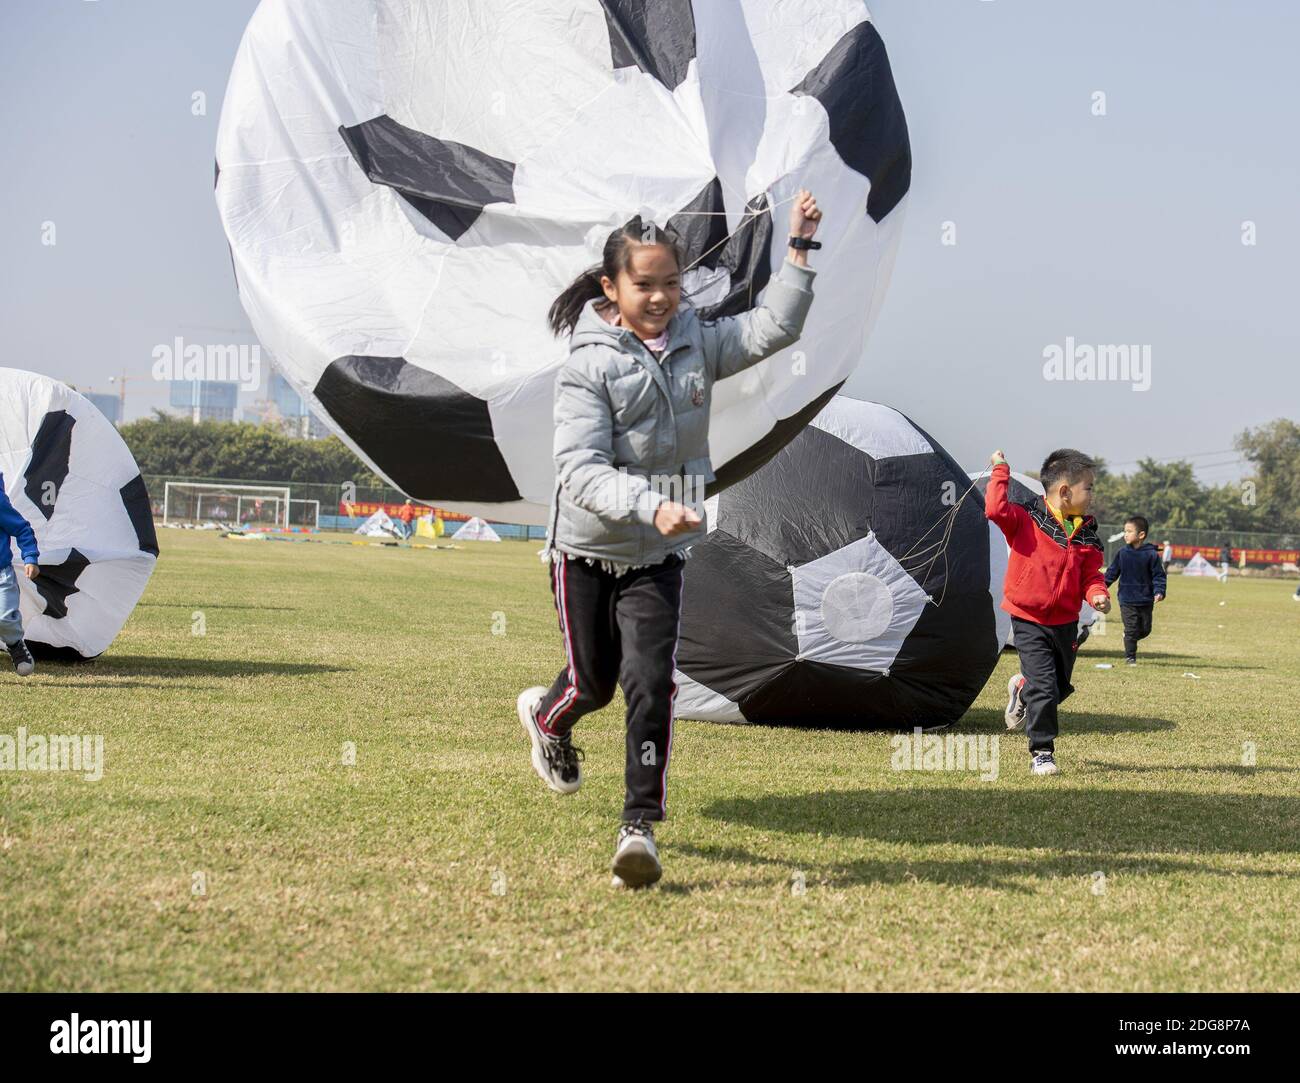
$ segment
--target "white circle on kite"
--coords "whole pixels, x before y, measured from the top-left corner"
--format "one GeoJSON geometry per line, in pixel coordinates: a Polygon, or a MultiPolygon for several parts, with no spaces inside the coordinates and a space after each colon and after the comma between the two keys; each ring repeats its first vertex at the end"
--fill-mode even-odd
{"type": "Polygon", "coordinates": [[[889,628],[894,616],[893,597],[886,583],[876,576],[862,572],[851,572],[838,577],[829,584],[823,594],[821,609],[823,625],[829,634],[842,642],[863,643],[877,638],[889,628]]]}

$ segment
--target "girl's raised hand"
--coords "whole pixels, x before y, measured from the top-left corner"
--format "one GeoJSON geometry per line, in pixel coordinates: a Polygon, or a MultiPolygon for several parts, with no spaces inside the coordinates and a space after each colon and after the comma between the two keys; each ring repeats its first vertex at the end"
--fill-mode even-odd
{"type": "Polygon", "coordinates": [[[813,237],[822,218],[822,211],[817,207],[815,199],[808,189],[800,189],[792,205],[790,219],[790,235],[809,239],[813,237]]]}

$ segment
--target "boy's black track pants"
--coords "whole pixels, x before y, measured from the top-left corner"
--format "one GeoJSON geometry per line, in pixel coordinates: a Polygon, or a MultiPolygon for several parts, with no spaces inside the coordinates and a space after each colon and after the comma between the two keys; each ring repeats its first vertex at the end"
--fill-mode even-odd
{"type": "Polygon", "coordinates": [[[1154,603],[1140,604],[1120,604],[1124,631],[1123,644],[1126,658],[1136,658],[1138,641],[1147,637],[1151,634],[1154,603]]]}
{"type": "Polygon", "coordinates": [[[1059,732],[1058,705],[1074,691],[1071,680],[1077,649],[1077,622],[1059,625],[1042,625],[1013,616],[1014,639],[1025,684],[1020,695],[1027,712],[1025,725],[1031,755],[1043,751],[1054,751],[1054,741],[1059,732]]]}

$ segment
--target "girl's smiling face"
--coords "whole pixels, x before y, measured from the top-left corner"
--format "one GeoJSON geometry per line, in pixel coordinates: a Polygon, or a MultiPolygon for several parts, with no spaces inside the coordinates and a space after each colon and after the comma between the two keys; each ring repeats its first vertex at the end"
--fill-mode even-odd
{"type": "Polygon", "coordinates": [[[681,272],[672,248],[662,244],[634,244],[629,246],[627,267],[619,271],[615,281],[604,275],[600,281],[606,297],[618,307],[622,324],[643,340],[652,339],[661,335],[679,306],[681,294],[681,272]]]}

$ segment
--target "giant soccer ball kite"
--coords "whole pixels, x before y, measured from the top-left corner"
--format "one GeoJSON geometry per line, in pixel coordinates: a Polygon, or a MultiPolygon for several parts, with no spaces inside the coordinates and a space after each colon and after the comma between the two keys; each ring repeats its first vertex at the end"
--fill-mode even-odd
{"type": "Polygon", "coordinates": [[[676,678],[676,716],[719,721],[788,723],[822,727],[903,728],[952,724],[970,707],[996,665],[1000,646],[990,592],[989,537],[981,505],[967,497],[969,478],[944,450],[905,416],[882,405],[837,396],[797,437],[758,472],[706,502],[709,532],[687,561],[676,678]]]}
{"type": "Polygon", "coordinates": [[[906,124],[882,41],[860,0],[352,0],[265,0],[249,24],[233,68],[218,135],[216,199],[230,245],[240,298],[263,345],[293,386],[354,450],[399,489],[423,501],[497,520],[543,523],[552,494],[553,378],[568,349],[546,330],[547,308],[580,271],[596,262],[606,234],[637,214],[680,233],[687,256],[686,292],[706,319],[752,308],[784,256],[786,205],[801,186],[813,190],[824,213],[813,309],[800,343],[717,387],[712,401],[711,448],[719,490],[757,469],[805,425],[857,366],[889,280],[912,166],[906,124]]]}
{"type": "MultiPolygon", "coordinates": [[[[92,402],[58,381],[32,372],[0,368],[0,474],[13,507],[32,525],[40,552],[40,575],[32,582],[19,574],[21,615],[26,639],[36,652],[49,656],[90,659],[105,651],[127,620],[147,585],[159,552],[148,493],[132,455],[116,429],[92,402]]],[[[22,566],[14,543],[15,565],[22,566]]]]}

